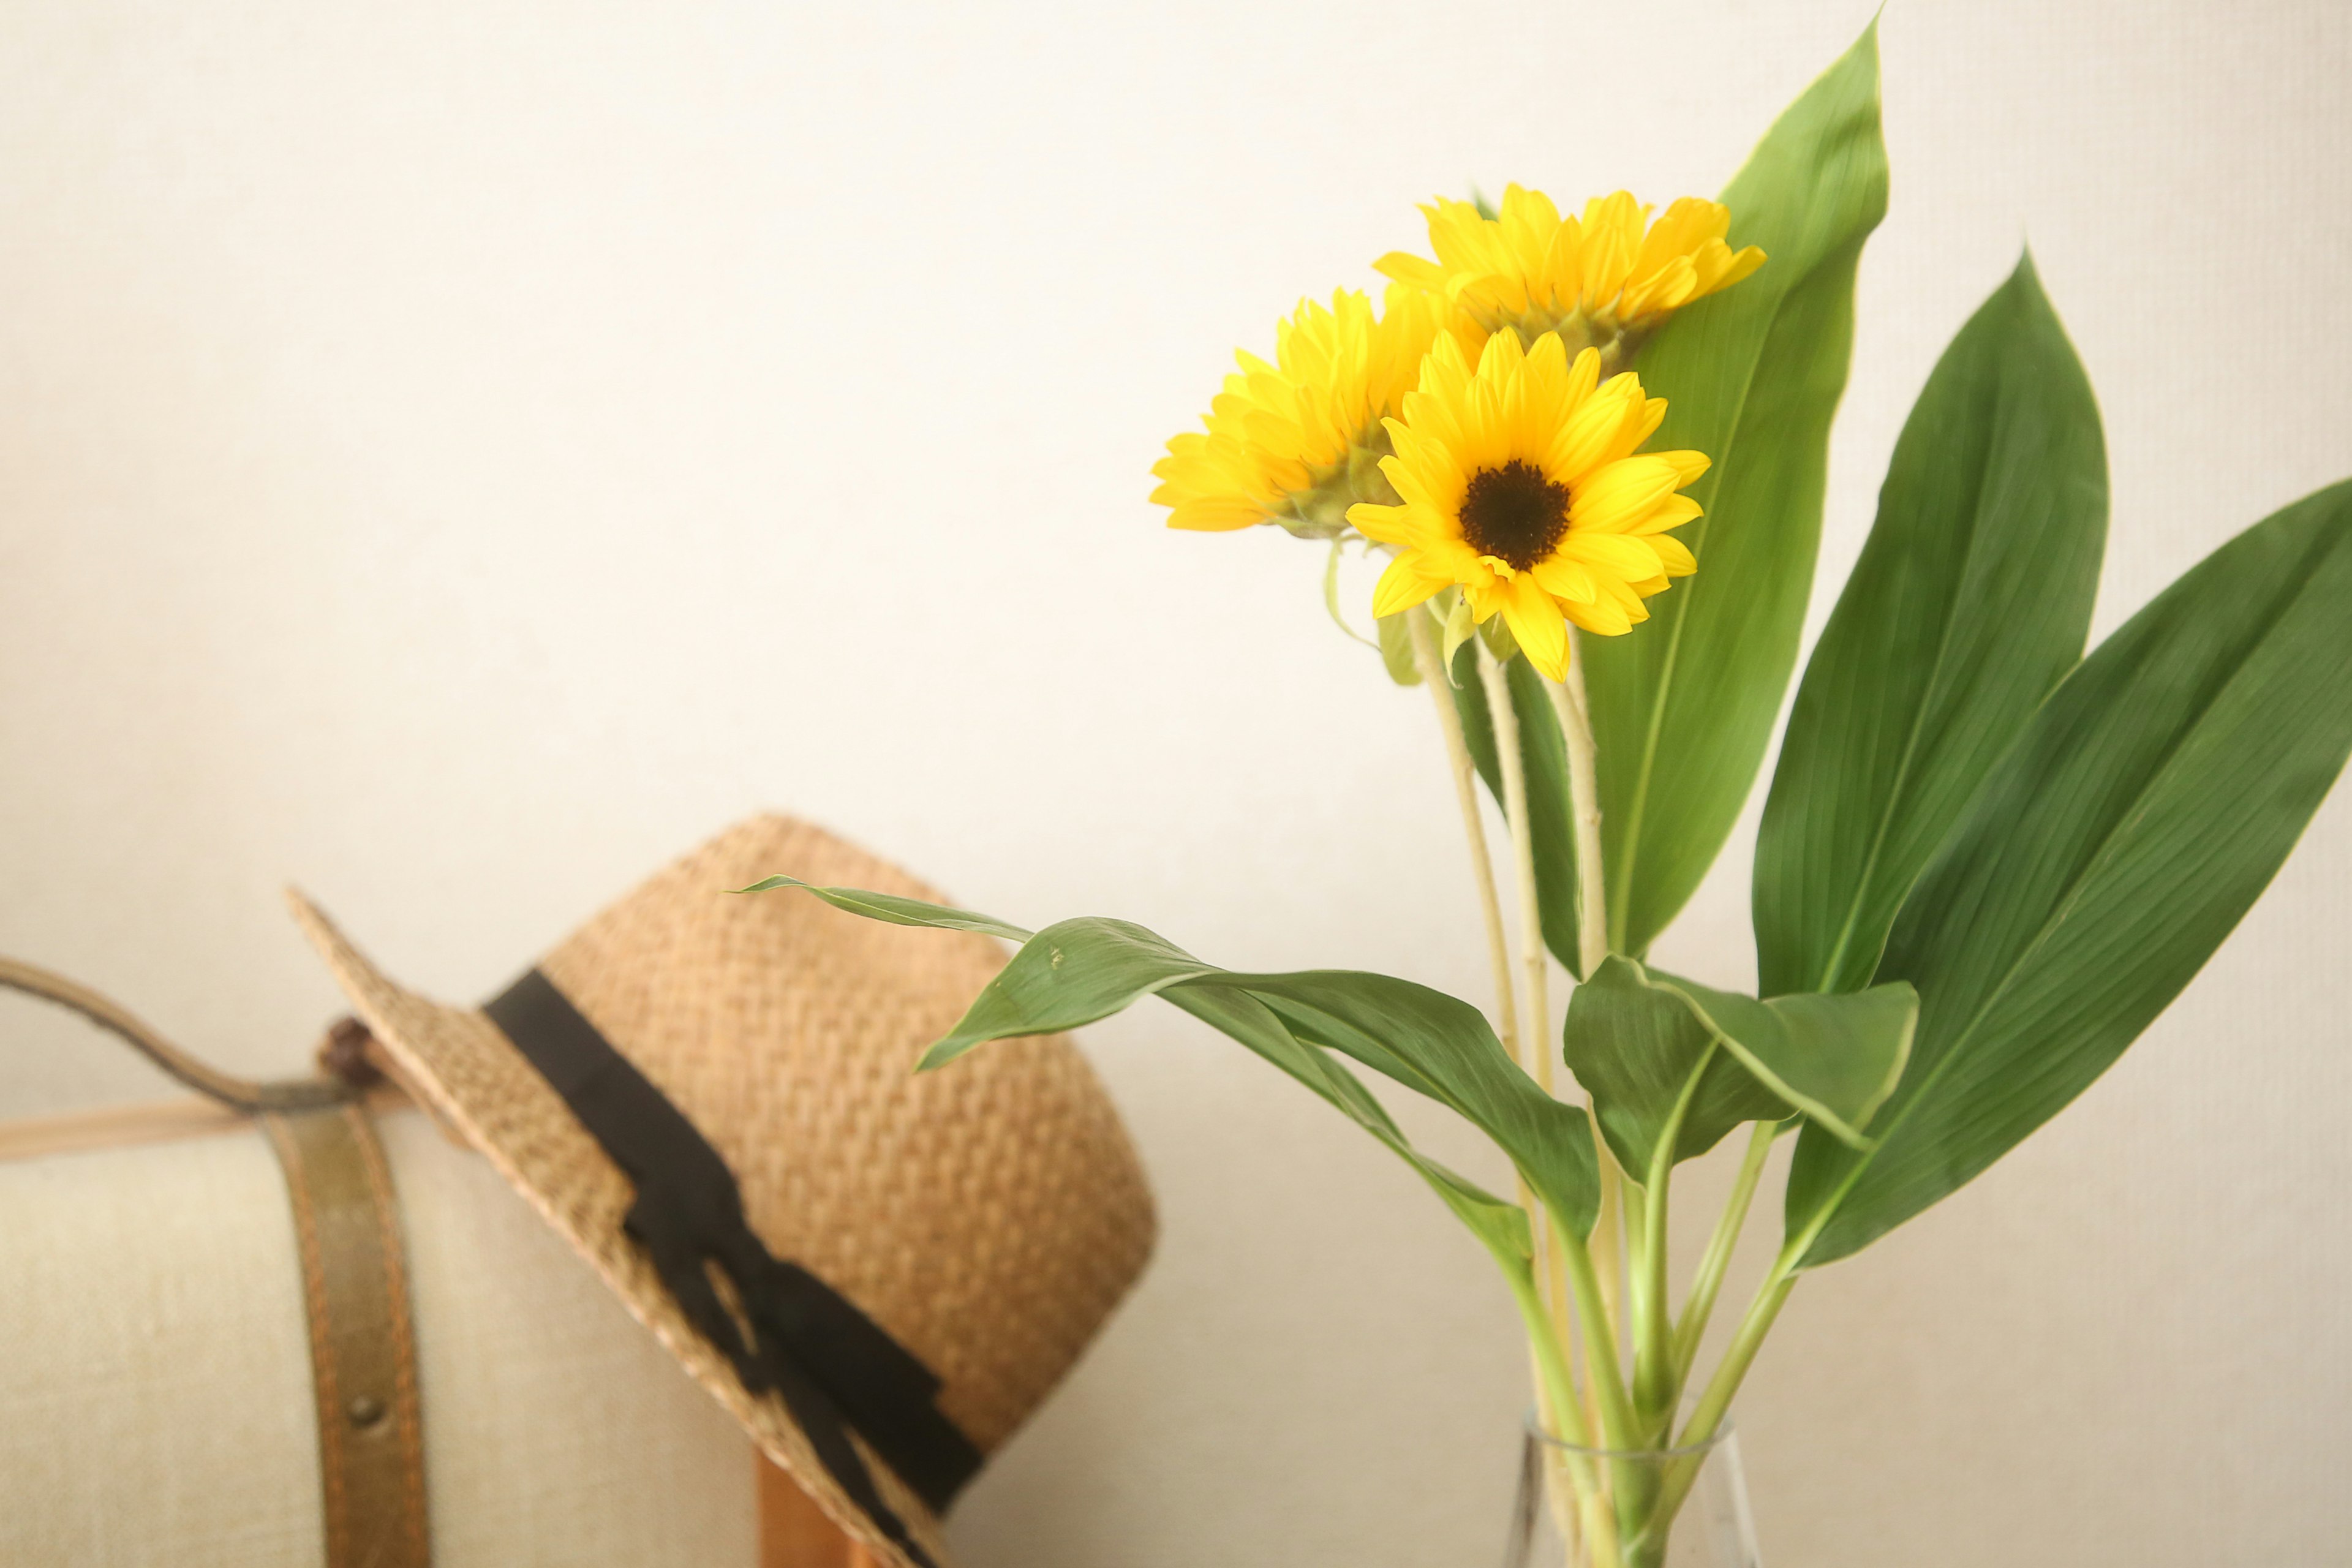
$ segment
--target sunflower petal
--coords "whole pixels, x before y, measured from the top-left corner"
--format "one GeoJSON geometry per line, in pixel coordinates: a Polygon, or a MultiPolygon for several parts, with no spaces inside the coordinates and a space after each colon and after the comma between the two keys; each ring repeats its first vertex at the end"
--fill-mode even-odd
{"type": "Polygon", "coordinates": [[[1568,640],[1561,605],[1529,574],[1521,574],[1506,584],[1501,609],[1519,648],[1534,667],[1551,680],[1564,679],[1568,657],[1568,640]]]}
{"type": "Polygon", "coordinates": [[[1591,574],[1575,561],[1556,556],[1533,566],[1530,574],[1545,590],[1558,599],[1575,604],[1591,604],[1600,596],[1591,574]]]}
{"type": "Polygon", "coordinates": [[[1576,489],[1569,518],[1570,530],[1628,531],[1675,492],[1680,482],[1676,468],[1654,454],[1622,458],[1591,474],[1576,489]]]}
{"type": "MultiPolygon", "coordinates": [[[[1212,401],[1203,429],[1174,436],[1151,472],[1161,481],[1151,500],[1171,509],[1171,527],[1223,531],[1294,512],[1292,499],[1345,474],[1347,465],[1381,442],[1381,420],[1395,415],[1434,340],[1445,334],[1446,323],[1428,294],[1401,286],[1391,289],[1381,312],[1362,291],[1336,290],[1328,303],[1307,300],[1277,325],[1273,362],[1243,350],[1212,401]]],[[[1435,264],[1428,262],[1423,282],[1443,283],[1435,264]]]]}
{"type": "Polygon", "coordinates": [[[1411,555],[1397,557],[1383,573],[1376,585],[1373,601],[1373,613],[1376,617],[1383,617],[1419,605],[1449,584],[1445,580],[1429,577],[1417,569],[1411,555]]]}

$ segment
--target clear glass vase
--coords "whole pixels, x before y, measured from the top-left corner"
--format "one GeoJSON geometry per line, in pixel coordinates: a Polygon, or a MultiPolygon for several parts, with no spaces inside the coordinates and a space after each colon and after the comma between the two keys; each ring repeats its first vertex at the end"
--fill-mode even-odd
{"type": "Polygon", "coordinates": [[[1549,1436],[1529,1421],[1504,1568],[1761,1568],[1737,1440],[1727,1423],[1706,1443],[1682,1449],[1623,1451],[1579,1447],[1549,1436]]]}

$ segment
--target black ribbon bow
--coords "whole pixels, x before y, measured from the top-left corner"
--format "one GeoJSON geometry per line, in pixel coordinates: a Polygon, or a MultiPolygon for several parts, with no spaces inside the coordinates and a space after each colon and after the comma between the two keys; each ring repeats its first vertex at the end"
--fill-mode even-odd
{"type": "Polygon", "coordinates": [[[715,1149],[674,1104],[598,1031],[536,968],[484,1007],[484,1014],[537,1068],[636,1188],[623,1229],[642,1247],[681,1311],[730,1362],[749,1393],[776,1392],[833,1478],[885,1535],[923,1568],[937,1566],[883,1498],[849,1433],[853,1429],[937,1513],[980,1468],[982,1454],[935,1405],[941,1379],[854,1304],[805,1268],[775,1258],[748,1225],[735,1177],[715,1149]],[[725,1275],[740,1314],[721,1297],[714,1271],[725,1275]]]}

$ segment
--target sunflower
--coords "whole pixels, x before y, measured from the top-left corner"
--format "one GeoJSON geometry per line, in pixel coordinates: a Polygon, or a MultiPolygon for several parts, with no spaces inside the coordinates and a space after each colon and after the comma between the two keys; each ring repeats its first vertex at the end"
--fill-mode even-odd
{"type": "Polygon", "coordinates": [[[1559,331],[1569,345],[1601,348],[1607,371],[1625,364],[1643,339],[1677,308],[1734,285],[1763,265],[1764,252],[1751,246],[1734,252],[1727,244],[1729,211],[1720,204],[1685,196],[1643,232],[1651,210],[1622,191],[1588,202],[1580,217],[1562,218],[1548,196],[1508,185],[1498,214],[1490,219],[1473,204],[1443,198],[1423,208],[1436,260],[1394,251],[1374,264],[1382,274],[1440,296],[1455,313],[1450,325],[1473,354],[1488,333],[1511,326],[1527,343],[1546,331],[1559,331]]]}
{"type": "Polygon", "coordinates": [[[1150,500],[1172,508],[1170,527],[1228,531],[1271,521],[1304,537],[1331,538],[1344,532],[1349,504],[1366,498],[1393,499],[1376,465],[1390,450],[1382,420],[1396,413],[1439,329],[1441,308],[1427,293],[1392,285],[1380,316],[1361,291],[1338,290],[1328,307],[1307,300],[1278,326],[1274,364],[1243,351],[1204,421],[1206,430],[1177,435],[1151,472],[1161,480],[1150,500]]]}
{"type": "Polygon", "coordinates": [[[1710,459],[1696,451],[1635,452],[1658,426],[1667,404],[1645,396],[1634,374],[1601,380],[1601,353],[1588,346],[1570,363],[1559,334],[1547,332],[1524,351],[1516,333],[1499,331],[1486,341],[1475,373],[1454,337],[1441,335],[1425,359],[1418,388],[1402,398],[1402,418],[1387,421],[1395,452],[1380,464],[1402,504],[1356,504],[1347,516],[1365,536],[1396,552],[1375,591],[1374,614],[1392,616],[1449,587],[1459,587],[1477,622],[1501,612],[1520,649],[1551,679],[1563,678],[1570,656],[1565,621],[1599,635],[1622,635],[1648,615],[1643,601],[1696,568],[1688,548],[1665,531],[1701,515],[1698,503],[1676,492],[1706,472],[1710,459]]]}

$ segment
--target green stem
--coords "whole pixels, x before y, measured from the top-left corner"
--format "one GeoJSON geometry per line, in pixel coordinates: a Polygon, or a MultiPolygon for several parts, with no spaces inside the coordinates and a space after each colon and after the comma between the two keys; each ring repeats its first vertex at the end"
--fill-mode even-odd
{"type": "MultiPolygon", "coordinates": [[[[1760,1284],[1722,1361],[1674,1444],[1678,1448],[1695,1447],[1710,1440],[1719,1429],[1730,1404],[1798,1278],[1797,1263],[1808,1237],[1799,1237],[1785,1247],[1760,1284]]],[[[1702,1453],[1675,1460],[1669,1468],[1656,1512],[1668,1519],[1688,1491],[1705,1458],[1702,1453]]]]}
{"type": "Polygon", "coordinates": [[[1565,1258],[1586,1341],[1587,1386],[1595,1396],[1601,1414],[1605,1447],[1627,1457],[1610,1461],[1612,1515],[1616,1529],[1625,1537],[1637,1536],[1655,1515],[1659,1475],[1650,1465],[1632,1457],[1651,1446],[1629,1395],[1600,1304],[1599,1289],[1591,1255],[1581,1239],[1556,1226],[1557,1245],[1565,1258]]]}
{"type": "Polygon", "coordinates": [[[1622,1306],[1621,1242],[1627,1239],[1622,1221],[1623,1190],[1629,1185],[1598,1125],[1597,1115],[1588,1103],[1588,1117],[1600,1175],[1599,1215],[1591,1238],[1590,1256],[1595,1266],[1596,1297],[1592,1307],[1600,1331],[1611,1349],[1610,1359],[1615,1365],[1622,1306]]]}
{"type": "Polygon", "coordinates": [[[1564,1351],[1537,1287],[1531,1267],[1506,1269],[1507,1279],[1525,1322],[1538,1377],[1551,1406],[1551,1423],[1559,1428],[1555,1435],[1573,1447],[1593,1447],[1578,1402],[1564,1351]]]}
{"type": "Polygon", "coordinates": [[[1699,1070],[1693,1073],[1663,1130],[1643,1192],[1639,1287],[1634,1295],[1635,1373],[1633,1398],[1644,1429],[1662,1438],[1673,1417],[1672,1331],[1668,1278],[1667,1237],[1671,1173],[1680,1129],[1696,1087],[1704,1074],[1704,1060],[1699,1070]]]}
{"type": "Polygon", "coordinates": [[[1601,1306],[1600,1287],[1592,1255],[1582,1239],[1554,1220],[1555,1247],[1563,1259],[1577,1309],[1576,1316],[1583,1335],[1589,1386],[1595,1393],[1604,1446],[1616,1450],[1640,1447],[1639,1433],[1624,1381],[1608,1316],[1601,1306]]]}
{"type": "MultiPolygon", "coordinates": [[[[1596,1447],[1575,1394],[1565,1353],[1537,1287],[1529,1258],[1517,1267],[1505,1263],[1506,1277],[1523,1319],[1557,1430],[1549,1433],[1567,1446],[1557,1457],[1565,1466],[1595,1568],[1624,1568],[1617,1517],[1611,1505],[1610,1493],[1587,1451],[1596,1447]]],[[[1552,1474],[1549,1462],[1544,1470],[1549,1484],[1552,1474]]]]}
{"type": "Polygon", "coordinates": [[[1664,1446],[1669,1433],[1681,1386],[1673,1359],[1674,1332],[1668,1279],[1668,1236],[1672,1172],[1679,1152],[1680,1133],[1717,1046],[1710,1044],[1685,1081],[1657,1137],[1642,1192],[1643,1210],[1633,1322],[1636,1342],[1633,1398],[1647,1441],[1664,1446]]]}
{"type": "Polygon", "coordinates": [[[1730,1194],[1696,1273],[1682,1315],[1676,1326],[1673,1349],[1674,1378],[1677,1394],[1688,1376],[1754,1197],[1779,1127],[1775,1122],[1756,1122],[1730,1194]]]}
{"type": "Polygon", "coordinates": [[[1632,1424],[1626,1446],[1636,1449],[1651,1447],[1646,1414],[1639,1395],[1644,1314],[1649,1275],[1644,1247],[1648,1237],[1643,1220],[1645,1193],[1628,1171],[1622,1185],[1623,1215],[1623,1287],[1618,1340],[1621,1360],[1626,1366],[1632,1424]]]}

